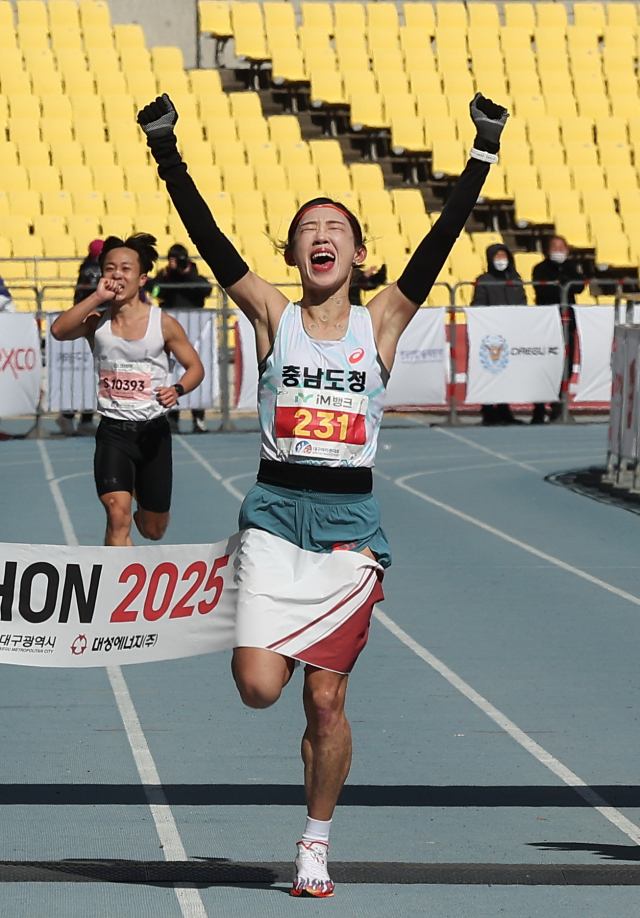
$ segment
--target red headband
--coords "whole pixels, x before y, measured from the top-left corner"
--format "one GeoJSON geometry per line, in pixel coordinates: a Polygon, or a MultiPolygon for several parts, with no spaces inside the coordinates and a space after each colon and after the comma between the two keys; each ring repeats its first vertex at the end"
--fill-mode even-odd
{"type": "Polygon", "coordinates": [[[293,235],[302,217],[311,210],[317,208],[332,208],[343,214],[348,220],[355,234],[357,244],[362,246],[362,230],[356,218],[346,209],[337,204],[329,203],[320,203],[316,204],[311,204],[296,215],[290,227],[289,234],[289,244],[291,244],[293,235]]]}

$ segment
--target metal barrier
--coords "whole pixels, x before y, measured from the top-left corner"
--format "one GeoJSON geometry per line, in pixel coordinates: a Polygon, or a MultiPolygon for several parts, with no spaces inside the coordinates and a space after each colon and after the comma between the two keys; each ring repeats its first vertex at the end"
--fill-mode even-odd
{"type": "MultiPolygon", "coordinates": [[[[475,282],[463,282],[452,286],[444,282],[437,282],[430,296],[431,303],[440,301],[445,310],[449,353],[449,378],[447,387],[446,424],[455,426],[460,424],[460,410],[463,405],[470,410],[476,409],[464,399],[464,381],[460,381],[461,361],[466,361],[467,345],[460,320],[463,309],[474,309],[467,292],[477,287],[475,282]]],[[[219,411],[221,418],[219,431],[234,431],[232,412],[236,404],[237,387],[234,378],[239,369],[232,333],[235,328],[234,310],[230,308],[229,299],[225,291],[214,284],[212,295],[213,310],[205,309],[205,314],[213,311],[216,317],[219,391],[206,407],[219,411]]],[[[35,300],[39,308],[32,313],[42,329],[45,368],[41,398],[34,425],[28,436],[46,436],[41,417],[49,406],[57,405],[55,410],[66,410],[58,402],[52,401],[50,386],[51,379],[47,348],[47,332],[54,309],[63,300],[71,300],[76,287],[74,282],[51,278],[45,282],[15,283],[9,278],[11,293],[23,291],[35,300]]],[[[570,283],[559,288],[559,308],[561,312],[565,352],[565,362],[561,388],[559,395],[562,408],[560,420],[564,423],[571,423],[569,389],[574,355],[570,353],[572,338],[572,309],[568,302],[569,289],[574,285],[570,283]]],[[[624,288],[630,284],[638,284],[637,280],[622,279],[616,282],[616,298],[612,306],[621,304],[626,298],[624,288]]],[[[68,410],[90,410],[84,388],[78,391],[78,404],[72,407],[70,402],[68,410]]],[[[43,274],[47,259],[32,259],[36,270],[43,274]]],[[[284,292],[301,290],[298,284],[277,284],[284,292]]],[[[626,318],[630,323],[633,318],[633,302],[626,304],[626,318]]],[[[420,405],[421,409],[443,410],[439,405],[420,405]]],[[[537,286],[530,282],[516,282],[526,288],[537,286]]],[[[496,281],[494,285],[504,287],[504,282],[496,281]]],[[[197,283],[186,286],[198,287],[197,283]]]]}

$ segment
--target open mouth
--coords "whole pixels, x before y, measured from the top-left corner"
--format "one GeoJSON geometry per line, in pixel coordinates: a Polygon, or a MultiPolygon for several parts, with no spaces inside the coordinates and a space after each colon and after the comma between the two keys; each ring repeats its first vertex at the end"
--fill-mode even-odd
{"type": "Polygon", "coordinates": [[[328,250],[318,250],[313,252],[310,258],[312,269],[317,272],[325,272],[331,270],[336,260],[335,254],[328,250]]]}

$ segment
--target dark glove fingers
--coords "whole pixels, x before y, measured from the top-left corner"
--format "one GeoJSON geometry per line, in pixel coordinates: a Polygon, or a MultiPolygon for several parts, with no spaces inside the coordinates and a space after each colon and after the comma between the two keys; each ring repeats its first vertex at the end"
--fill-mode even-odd
{"type": "Polygon", "coordinates": [[[473,101],[478,109],[489,118],[492,120],[500,120],[504,115],[507,109],[493,102],[479,93],[477,93],[473,101]]]}

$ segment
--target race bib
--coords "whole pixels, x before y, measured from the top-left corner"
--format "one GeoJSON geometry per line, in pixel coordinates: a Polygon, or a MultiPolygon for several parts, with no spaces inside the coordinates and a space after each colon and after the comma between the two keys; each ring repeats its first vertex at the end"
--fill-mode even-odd
{"type": "Polygon", "coordinates": [[[121,361],[102,361],[99,366],[98,403],[101,407],[139,408],[152,402],[151,379],[150,364],[146,361],[127,362],[121,361]]]}
{"type": "Polygon", "coordinates": [[[369,397],[359,394],[346,394],[320,390],[288,387],[279,389],[276,402],[276,437],[278,449],[284,457],[296,457],[329,461],[341,461],[355,458],[362,452],[366,442],[366,414],[369,397]]]}

